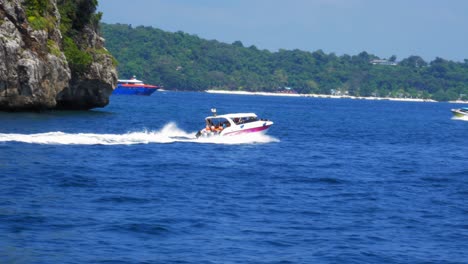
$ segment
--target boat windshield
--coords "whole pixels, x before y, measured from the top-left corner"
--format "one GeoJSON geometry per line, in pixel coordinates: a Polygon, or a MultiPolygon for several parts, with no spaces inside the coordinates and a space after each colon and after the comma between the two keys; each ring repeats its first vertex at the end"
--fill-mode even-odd
{"type": "Polygon", "coordinates": [[[249,116],[247,117],[233,118],[234,123],[237,124],[243,124],[252,122],[259,121],[259,118],[255,116],[249,116]]]}

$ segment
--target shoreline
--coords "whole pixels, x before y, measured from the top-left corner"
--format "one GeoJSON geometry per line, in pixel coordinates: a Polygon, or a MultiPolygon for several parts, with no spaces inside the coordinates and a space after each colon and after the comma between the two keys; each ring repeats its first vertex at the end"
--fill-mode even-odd
{"type": "MultiPolygon", "coordinates": [[[[282,93],[260,92],[234,91],[219,90],[205,90],[206,93],[226,94],[243,95],[250,95],[271,96],[275,96],[298,97],[306,97],[319,98],[342,99],[348,99],[371,100],[392,101],[415,102],[427,102],[436,103],[439,102],[431,99],[404,98],[377,97],[345,96],[329,95],[321,94],[292,94],[282,93]]],[[[448,103],[468,104],[468,101],[462,101],[456,100],[458,101],[449,101],[448,103]]]]}

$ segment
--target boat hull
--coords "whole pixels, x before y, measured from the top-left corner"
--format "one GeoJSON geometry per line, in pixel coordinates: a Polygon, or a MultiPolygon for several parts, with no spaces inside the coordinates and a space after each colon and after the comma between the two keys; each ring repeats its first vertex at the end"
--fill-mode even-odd
{"type": "Polygon", "coordinates": [[[125,87],[119,86],[113,91],[113,95],[136,95],[149,96],[154,93],[157,89],[157,88],[137,87],[125,87]]]}
{"type": "Polygon", "coordinates": [[[266,132],[273,124],[273,122],[269,121],[260,121],[256,123],[258,124],[249,124],[241,125],[237,127],[233,128],[227,128],[221,131],[208,131],[204,129],[200,130],[196,135],[197,138],[217,137],[224,136],[233,136],[251,134],[262,134],[266,132]],[[260,124],[257,123],[262,123],[260,124]]]}
{"type": "Polygon", "coordinates": [[[271,125],[265,125],[260,127],[256,127],[245,129],[239,130],[237,131],[227,132],[222,136],[231,136],[245,134],[256,133],[260,132],[263,133],[270,128],[271,125]]]}

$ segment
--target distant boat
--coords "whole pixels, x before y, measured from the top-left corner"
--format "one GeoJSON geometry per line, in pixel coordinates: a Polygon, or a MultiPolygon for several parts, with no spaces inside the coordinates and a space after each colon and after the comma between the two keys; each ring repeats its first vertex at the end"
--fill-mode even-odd
{"type": "Polygon", "coordinates": [[[451,109],[451,111],[455,117],[468,117],[468,107],[461,107],[463,108],[455,109],[451,109]]]}
{"type": "Polygon", "coordinates": [[[137,80],[135,76],[134,75],[131,79],[127,80],[121,79],[123,80],[118,80],[118,83],[116,88],[114,89],[113,94],[116,95],[143,95],[148,96],[155,92],[159,87],[154,85],[144,84],[142,80],[137,80]]]}

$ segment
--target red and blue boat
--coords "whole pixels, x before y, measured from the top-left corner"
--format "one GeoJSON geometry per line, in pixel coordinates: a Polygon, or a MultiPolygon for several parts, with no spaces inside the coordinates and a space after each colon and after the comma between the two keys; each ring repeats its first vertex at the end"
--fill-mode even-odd
{"type": "Polygon", "coordinates": [[[160,88],[160,87],[154,85],[144,84],[144,82],[140,80],[137,80],[135,76],[134,75],[131,79],[127,80],[121,79],[123,80],[118,80],[118,83],[116,88],[114,89],[113,94],[116,95],[143,95],[148,96],[150,95],[160,88]]]}

